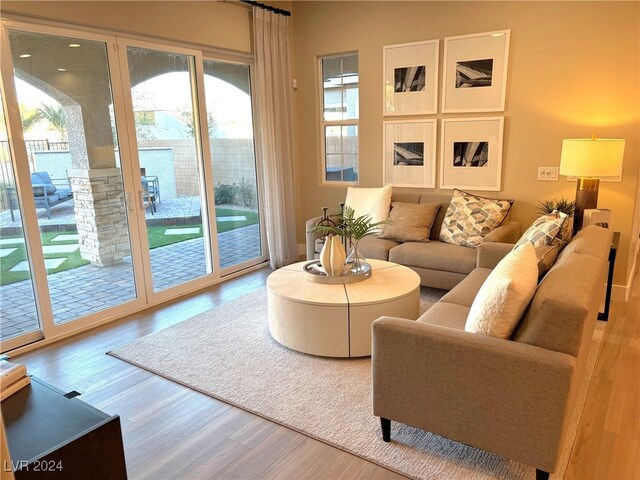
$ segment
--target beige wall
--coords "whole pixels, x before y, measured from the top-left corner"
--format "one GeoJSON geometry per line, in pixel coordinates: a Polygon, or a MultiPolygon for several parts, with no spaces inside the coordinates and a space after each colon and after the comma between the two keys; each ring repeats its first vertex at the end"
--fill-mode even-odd
{"type": "Polygon", "coordinates": [[[444,37],[511,28],[511,47],[509,63],[503,158],[503,186],[501,192],[487,192],[492,195],[516,199],[513,216],[526,227],[533,221],[538,200],[556,197],[574,198],[575,183],[569,183],[563,176],[559,182],[536,182],[538,166],[559,166],[562,138],[599,136],[626,139],[623,182],[601,184],[599,206],[613,210],[613,229],[622,231],[622,243],[616,268],[615,284],[626,285],[629,272],[630,246],[639,158],[640,101],[639,88],[639,4],[635,2],[294,2],[294,57],[298,87],[295,96],[300,199],[297,238],[303,243],[304,220],[321,213],[321,206],[335,206],[345,198],[345,187],[320,187],[320,152],[317,96],[316,55],[358,51],[360,80],[360,187],[382,186],[382,63],[382,49],[384,45],[434,39],[441,39],[441,65],[444,37]]]}
{"type": "Polygon", "coordinates": [[[250,9],[222,2],[208,1],[139,1],[135,2],[115,1],[2,1],[0,8],[3,12],[16,14],[120,32],[217,47],[251,53],[251,20],[250,9]]]}

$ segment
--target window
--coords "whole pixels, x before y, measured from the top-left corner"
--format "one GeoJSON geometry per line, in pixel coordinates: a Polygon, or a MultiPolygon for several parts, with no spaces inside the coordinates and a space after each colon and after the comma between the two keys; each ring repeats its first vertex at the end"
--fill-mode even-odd
{"type": "Polygon", "coordinates": [[[347,182],[356,184],[358,180],[358,138],[359,94],[358,57],[356,53],[337,56],[323,57],[319,60],[321,77],[322,113],[321,117],[322,141],[323,183],[347,182]]]}

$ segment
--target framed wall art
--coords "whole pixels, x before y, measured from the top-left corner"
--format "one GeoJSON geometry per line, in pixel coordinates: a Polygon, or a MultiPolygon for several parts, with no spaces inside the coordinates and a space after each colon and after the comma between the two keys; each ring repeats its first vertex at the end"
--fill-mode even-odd
{"type": "Polygon", "coordinates": [[[435,188],[437,127],[437,120],[433,120],[411,120],[383,122],[384,135],[383,170],[384,185],[391,184],[398,187],[435,188]]]}
{"type": "Polygon", "coordinates": [[[437,109],[439,39],[420,42],[383,46],[383,87],[384,91],[383,114],[390,115],[435,114],[437,109]]]}
{"type": "Polygon", "coordinates": [[[503,141],[504,117],[482,117],[478,118],[446,118],[442,120],[441,141],[440,184],[441,188],[472,190],[499,191],[501,187],[502,155],[503,141]]]}
{"type": "Polygon", "coordinates": [[[499,31],[451,37],[446,37],[444,43],[443,89],[442,101],[442,111],[446,113],[504,111],[505,106],[510,30],[499,31]]]}

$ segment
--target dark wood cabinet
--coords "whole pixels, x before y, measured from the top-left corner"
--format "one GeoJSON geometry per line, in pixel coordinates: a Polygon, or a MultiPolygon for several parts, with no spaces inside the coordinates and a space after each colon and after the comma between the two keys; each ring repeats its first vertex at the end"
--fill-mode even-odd
{"type": "Polygon", "coordinates": [[[5,424],[7,441],[16,479],[57,479],[82,478],[119,480],[127,478],[120,420],[118,416],[110,416],[88,405],[77,398],[68,398],[74,394],[65,394],[59,390],[32,376],[31,384],[1,402],[2,413],[5,424]]]}

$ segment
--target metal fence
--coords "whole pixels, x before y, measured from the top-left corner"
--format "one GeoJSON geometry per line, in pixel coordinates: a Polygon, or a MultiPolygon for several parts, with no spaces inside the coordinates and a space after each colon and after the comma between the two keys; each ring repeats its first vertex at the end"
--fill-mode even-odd
{"type": "MultiPolygon", "coordinates": [[[[8,140],[0,140],[0,209],[5,211],[9,206],[9,201],[7,193],[6,186],[15,186],[15,180],[13,168],[11,161],[11,154],[8,140]]],[[[30,170],[31,172],[35,171],[35,167],[34,152],[43,151],[63,151],[69,149],[69,142],[54,142],[46,140],[26,140],[25,144],[27,151],[30,170]]]]}

